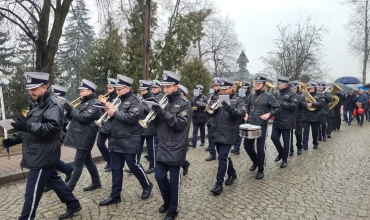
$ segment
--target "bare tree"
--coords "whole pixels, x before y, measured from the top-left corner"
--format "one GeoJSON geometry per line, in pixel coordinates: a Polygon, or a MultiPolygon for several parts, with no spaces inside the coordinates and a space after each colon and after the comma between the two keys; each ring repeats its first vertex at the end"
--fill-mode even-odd
{"type": "Polygon", "coordinates": [[[265,71],[273,78],[282,75],[287,76],[293,80],[301,80],[302,76],[308,77],[311,79],[318,80],[323,78],[327,73],[322,61],[323,55],[323,47],[322,43],[323,37],[329,31],[323,25],[318,27],[313,21],[311,16],[308,16],[303,22],[302,19],[298,20],[295,26],[287,25],[288,26],[277,25],[279,32],[279,37],[274,40],[275,44],[275,50],[268,52],[267,56],[261,58],[265,65],[265,71]]]}
{"type": "Polygon", "coordinates": [[[369,0],[348,0],[344,3],[351,6],[353,11],[350,16],[350,21],[344,26],[349,32],[351,38],[348,44],[348,50],[353,56],[362,58],[362,64],[363,62],[362,71],[362,83],[364,84],[366,83],[367,65],[369,61],[369,55],[370,51],[369,44],[370,19],[369,8],[370,10],[369,0]]]}
{"type": "Polygon", "coordinates": [[[52,67],[60,38],[62,34],[63,26],[73,0],[58,0],[54,1],[50,0],[37,1],[27,0],[3,0],[0,4],[0,15],[7,19],[9,23],[14,25],[25,33],[32,41],[36,47],[36,71],[52,72],[52,67]],[[37,33],[34,33],[31,28],[31,23],[36,23],[37,29],[37,33]]]}

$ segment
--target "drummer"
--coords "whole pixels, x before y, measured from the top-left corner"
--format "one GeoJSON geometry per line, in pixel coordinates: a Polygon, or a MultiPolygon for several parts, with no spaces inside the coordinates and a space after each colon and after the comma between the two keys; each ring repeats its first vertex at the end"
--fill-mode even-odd
{"type": "Polygon", "coordinates": [[[254,148],[255,139],[244,139],[244,148],[251,159],[253,163],[249,171],[253,171],[259,168],[255,179],[262,179],[264,176],[265,152],[265,143],[267,135],[267,131],[268,121],[271,116],[275,116],[281,111],[281,107],[275,97],[269,93],[265,91],[267,78],[266,74],[256,74],[254,87],[255,93],[251,94],[250,98],[246,104],[246,114],[244,120],[249,124],[261,126],[262,132],[261,137],[257,138],[257,154],[254,148]]]}

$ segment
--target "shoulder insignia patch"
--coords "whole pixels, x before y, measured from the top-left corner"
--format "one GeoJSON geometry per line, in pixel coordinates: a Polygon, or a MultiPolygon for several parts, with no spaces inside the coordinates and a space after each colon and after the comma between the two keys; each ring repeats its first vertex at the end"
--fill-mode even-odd
{"type": "Polygon", "coordinates": [[[187,114],[187,110],[183,110],[182,113],[182,115],[186,116],[187,114]]]}
{"type": "Polygon", "coordinates": [[[88,112],[91,113],[94,111],[90,108],[89,110],[88,108],[88,112]]]}
{"type": "Polygon", "coordinates": [[[135,111],[139,111],[139,109],[136,105],[133,109],[135,111]]]}

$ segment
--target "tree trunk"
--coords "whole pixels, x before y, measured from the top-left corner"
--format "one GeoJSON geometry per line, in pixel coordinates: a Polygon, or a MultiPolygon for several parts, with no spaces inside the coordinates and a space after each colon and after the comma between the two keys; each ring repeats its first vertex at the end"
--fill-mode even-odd
{"type": "Polygon", "coordinates": [[[365,7],[365,25],[364,29],[365,33],[364,48],[364,58],[363,63],[362,80],[362,84],[365,84],[366,82],[366,75],[367,65],[369,53],[368,46],[369,46],[368,43],[369,32],[368,27],[368,0],[366,0],[365,7]]]}

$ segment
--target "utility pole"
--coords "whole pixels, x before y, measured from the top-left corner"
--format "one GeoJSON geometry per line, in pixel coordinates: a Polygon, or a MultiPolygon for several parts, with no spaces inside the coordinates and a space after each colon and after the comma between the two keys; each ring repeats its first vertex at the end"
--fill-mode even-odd
{"type": "Polygon", "coordinates": [[[150,34],[151,16],[151,0],[146,0],[146,5],[145,22],[145,26],[144,45],[144,57],[143,74],[143,78],[144,80],[148,80],[149,78],[149,67],[150,57],[149,59],[150,51],[150,34]]]}

